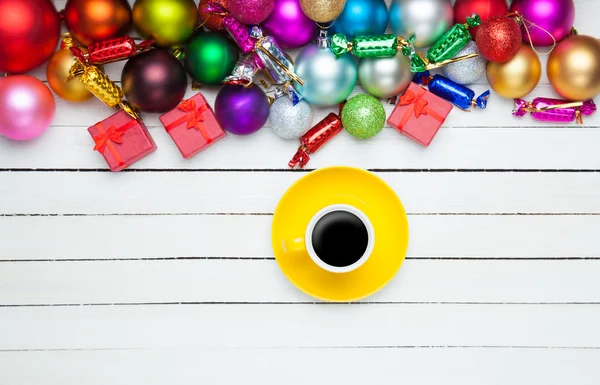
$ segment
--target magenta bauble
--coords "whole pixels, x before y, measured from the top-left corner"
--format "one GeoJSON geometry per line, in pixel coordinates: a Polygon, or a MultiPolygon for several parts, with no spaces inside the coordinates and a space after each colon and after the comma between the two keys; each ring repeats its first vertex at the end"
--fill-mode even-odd
{"type": "Polygon", "coordinates": [[[266,21],[262,25],[265,34],[269,36],[273,36],[281,48],[288,49],[303,47],[316,37],[318,30],[317,25],[303,13],[300,5],[299,0],[275,0],[273,11],[266,21]]]}
{"type": "Polygon", "coordinates": [[[29,75],[17,75],[0,78],[0,135],[15,140],[30,140],[38,137],[46,131],[52,122],[55,114],[55,100],[50,90],[39,80],[29,75]]]}
{"type": "MultiPolygon", "coordinates": [[[[510,7],[510,12],[518,12],[530,23],[537,25],[537,27],[532,25],[528,28],[531,36],[531,43],[540,46],[549,46],[554,44],[554,40],[547,34],[550,33],[557,42],[565,38],[569,33],[573,25],[575,18],[575,9],[573,0],[515,0],[510,7]]],[[[524,27],[522,27],[523,41],[530,42],[528,35],[524,27]]]]}
{"type": "Polygon", "coordinates": [[[273,10],[274,6],[274,0],[228,0],[229,11],[232,16],[243,24],[249,25],[253,25],[261,23],[267,19],[273,10]]]}

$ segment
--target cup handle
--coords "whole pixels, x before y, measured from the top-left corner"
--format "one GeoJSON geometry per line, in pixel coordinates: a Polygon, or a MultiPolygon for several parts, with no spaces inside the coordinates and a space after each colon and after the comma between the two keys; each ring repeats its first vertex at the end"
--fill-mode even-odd
{"type": "Polygon", "coordinates": [[[302,237],[297,237],[299,238],[284,240],[282,242],[282,247],[285,253],[286,252],[301,252],[306,250],[305,239],[302,237]]]}

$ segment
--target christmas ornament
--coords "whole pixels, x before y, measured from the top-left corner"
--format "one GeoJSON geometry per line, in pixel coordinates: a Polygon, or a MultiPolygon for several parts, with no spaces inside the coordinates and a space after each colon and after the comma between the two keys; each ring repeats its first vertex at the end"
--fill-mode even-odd
{"type": "Polygon", "coordinates": [[[347,0],[343,11],[332,26],[332,32],[346,35],[350,39],[358,36],[379,35],[384,33],[387,28],[389,16],[387,6],[384,0],[347,0]]]}
{"type": "Polygon", "coordinates": [[[148,39],[153,39],[157,45],[164,47],[175,47],[183,45],[192,35],[197,27],[199,16],[194,0],[136,0],[133,9],[133,22],[136,29],[142,36],[148,39]]]}
{"type": "Polygon", "coordinates": [[[0,25],[0,73],[21,73],[29,71],[39,66],[51,57],[59,40],[60,28],[59,16],[51,0],[0,0],[0,14],[2,18],[0,25]]]}
{"type": "Polygon", "coordinates": [[[539,81],[541,76],[541,64],[537,55],[530,46],[522,45],[516,56],[506,63],[489,62],[487,66],[487,78],[490,85],[500,96],[513,99],[522,97],[528,94],[535,88],[539,81]]]}
{"type": "Polygon", "coordinates": [[[522,42],[521,30],[516,21],[506,16],[493,17],[482,23],[477,33],[476,42],[479,54],[489,61],[502,63],[511,60],[521,48],[522,42]]]}
{"type": "Polygon", "coordinates": [[[129,102],[136,108],[144,112],[153,112],[160,113],[172,110],[184,97],[188,81],[183,65],[172,55],[162,50],[152,50],[136,56],[129,60],[123,69],[121,80],[124,92],[129,102]]]}
{"type": "Polygon", "coordinates": [[[541,46],[550,46],[566,37],[569,33],[573,25],[575,17],[575,8],[572,0],[514,0],[510,8],[510,12],[518,12],[526,21],[522,28],[522,34],[523,38],[526,42],[541,46]],[[529,29],[526,32],[525,28],[529,29]]]}
{"type": "Polygon", "coordinates": [[[318,29],[316,24],[303,13],[298,0],[275,0],[273,12],[262,25],[265,34],[274,37],[281,48],[288,49],[303,47],[312,41],[318,34],[318,29]]]}
{"type": "Polygon", "coordinates": [[[233,85],[224,85],[218,93],[215,103],[215,114],[218,121],[225,130],[236,135],[248,135],[258,131],[264,126],[268,119],[270,106],[266,94],[257,86],[246,87],[233,85]]]}
{"type": "Polygon", "coordinates": [[[94,150],[99,152],[105,159],[111,171],[118,172],[130,166],[156,150],[156,146],[146,127],[142,121],[133,118],[124,111],[119,111],[108,118],[88,128],[88,131],[92,137],[95,144],[94,150]]]}
{"type": "Polygon", "coordinates": [[[134,119],[141,120],[138,114],[128,102],[124,100],[124,94],[123,90],[96,66],[92,65],[86,65],[76,57],[69,73],[68,81],[77,81],[76,78],[85,85],[90,92],[100,100],[110,107],[119,109],[124,111],[134,119]]]}
{"type": "Polygon", "coordinates": [[[407,88],[410,83],[412,78],[412,74],[410,70],[410,62],[408,58],[402,55],[396,55],[395,57],[385,58],[367,58],[360,60],[358,67],[358,78],[363,88],[370,94],[378,98],[389,98],[399,95],[407,88]]]}
{"type": "MultiPolygon", "coordinates": [[[[495,16],[502,16],[508,14],[508,7],[505,0],[456,0],[454,7],[454,23],[460,23],[468,17],[472,16],[475,13],[479,15],[482,22],[487,20],[495,16]]],[[[477,31],[480,27],[473,27],[469,31],[473,39],[475,39],[477,31]]]]}
{"type": "Polygon", "coordinates": [[[453,12],[452,5],[450,0],[393,0],[389,14],[390,25],[395,35],[404,36],[416,36],[415,45],[417,48],[429,47],[442,37],[445,32],[449,30],[452,25],[453,19],[453,12]]]}
{"type": "Polygon", "coordinates": [[[85,63],[94,65],[103,64],[124,60],[152,49],[153,40],[149,40],[141,41],[138,45],[134,39],[128,36],[124,36],[96,42],[90,44],[87,48],[87,52],[85,52],[74,44],[70,45],[71,52],[81,61],[85,63]]]}
{"type": "Polygon", "coordinates": [[[273,10],[274,6],[274,0],[228,0],[228,9],[232,16],[243,24],[250,25],[256,25],[261,23],[267,19],[273,10]]]}
{"type": "Polygon", "coordinates": [[[548,58],[547,69],[548,78],[551,84],[554,88],[562,97],[572,100],[584,100],[592,98],[600,93],[600,41],[593,37],[582,35],[578,35],[569,37],[558,44],[548,58]]]}
{"type": "Polygon", "coordinates": [[[304,168],[310,159],[310,155],[316,152],[329,141],[343,130],[342,122],[339,116],[333,113],[329,113],[323,120],[318,123],[300,138],[300,146],[295,154],[288,164],[291,169],[304,168]]]}
{"type": "Polygon", "coordinates": [[[346,99],[354,89],[357,79],[357,66],[353,59],[347,55],[336,59],[335,55],[330,50],[330,41],[324,33],[319,39],[318,44],[312,44],[306,47],[301,51],[296,60],[295,69],[297,75],[304,80],[305,84],[301,85],[297,84],[297,89],[309,104],[323,106],[337,104],[346,99]]]}
{"type": "Polygon", "coordinates": [[[202,94],[198,93],[192,98],[182,101],[176,108],[169,112],[160,116],[160,120],[164,127],[175,143],[185,159],[189,159],[227,135],[217,121],[213,111],[202,94]]]}
{"type": "Polygon", "coordinates": [[[24,141],[36,138],[43,134],[48,128],[53,120],[55,112],[55,101],[53,96],[49,89],[39,80],[29,75],[16,75],[0,78],[0,136],[4,136],[10,139],[24,141]]]}
{"type": "Polygon", "coordinates": [[[271,106],[269,117],[270,122],[273,130],[276,134],[285,139],[295,139],[299,138],[303,135],[310,129],[313,115],[310,105],[304,101],[300,101],[298,104],[294,105],[290,99],[283,94],[280,94],[271,106]]]}
{"type": "Polygon", "coordinates": [[[343,11],[346,0],[300,0],[301,7],[306,16],[318,23],[327,23],[337,18],[343,11]]]}
{"type": "Polygon", "coordinates": [[[479,15],[475,14],[470,17],[466,18],[466,24],[456,24],[437,41],[427,52],[427,58],[430,62],[437,63],[450,59],[456,55],[467,43],[471,41],[471,36],[468,30],[473,27],[479,26],[481,22],[479,15]]]}
{"type": "Polygon", "coordinates": [[[78,81],[67,81],[70,70],[74,62],[74,56],[69,48],[74,47],[74,43],[69,33],[64,33],[62,39],[63,43],[63,47],[52,56],[47,65],[46,71],[46,75],[49,87],[60,97],[71,102],[81,102],[89,99],[93,97],[85,85],[78,81]]]}
{"type": "Polygon", "coordinates": [[[486,91],[476,98],[475,97],[475,92],[469,88],[459,84],[441,75],[437,74],[432,76],[427,72],[415,76],[415,82],[427,85],[430,92],[450,102],[461,109],[468,111],[470,107],[485,109],[487,106],[487,101],[490,95],[490,90],[486,91]]]}
{"type": "Polygon", "coordinates": [[[200,0],[199,7],[199,15],[201,24],[205,27],[212,31],[222,31],[225,29],[223,23],[223,15],[207,12],[208,8],[211,3],[215,3],[225,8],[229,7],[228,6],[228,0],[200,0]]]}
{"type": "Polygon", "coordinates": [[[535,98],[532,102],[528,102],[521,99],[515,99],[515,108],[512,116],[521,117],[529,113],[534,119],[547,122],[571,122],[575,121],[581,125],[583,121],[582,115],[591,115],[595,113],[597,108],[593,100],[589,100],[582,102],[571,102],[567,100],[554,99],[550,98],[535,98]]]}
{"type": "Polygon", "coordinates": [[[65,6],[64,13],[64,19],[68,29],[73,37],[81,44],[86,47],[95,41],[105,40],[125,35],[131,27],[132,19],[132,13],[131,8],[127,0],[68,0],[65,6]]]}
{"type": "Polygon", "coordinates": [[[366,139],[376,136],[383,128],[386,121],[386,112],[381,102],[373,96],[365,94],[360,94],[353,97],[346,102],[342,110],[341,117],[344,128],[354,137],[362,139],[366,139]]]}
{"type": "Polygon", "coordinates": [[[435,95],[424,88],[412,82],[409,87],[400,99],[393,111],[388,120],[388,124],[404,135],[426,147],[429,146],[438,131],[452,109],[452,104],[435,95]]]}
{"type": "MultiPolygon", "coordinates": [[[[481,55],[476,57],[449,64],[443,67],[444,75],[456,83],[466,85],[474,83],[482,76],[486,69],[487,62],[481,55]]],[[[479,52],[475,42],[471,41],[461,50],[454,56],[457,57],[473,54],[478,54],[479,52]]]]}
{"type": "Polygon", "coordinates": [[[193,37],[185,47],[185,68],[189,72],[193,79],[205,85],[220,85],[224,78],[230,74],[234,67],[239,57],[239,52],[235,44],[222,33],[214,32],[204,32],[193,37]]]}

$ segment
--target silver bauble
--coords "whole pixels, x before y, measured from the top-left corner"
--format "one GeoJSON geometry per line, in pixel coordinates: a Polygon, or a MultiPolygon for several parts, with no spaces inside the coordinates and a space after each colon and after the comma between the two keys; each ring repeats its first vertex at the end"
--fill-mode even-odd
{"type": "Polygon", "coordinates": [[[407,39],[414,35],[416,36],[415,45],[418,48],[428,47],[434,44],[447,31],[453,26],[453,8],[450,0],[393,0],[389,13],[389,17],[390,25],[394,33],[407,39]]]}
{"type": "Polygon", "coordinates": [[[272,128],[276,134],[285,139],[295,139],[299,138],[307,132],[311,127],[313,113],[309,104],[302,100],[295,107],[288,96],[280,97],[272,104],[269,117],[272,128]]]}
{"type": "MultiPolygon", "coordinates": [[[[445,76],[457,83],[464,85],[475,83],[486,71],[487,61],[481,56],[476,56],[478,57],[460,61],[444,66],[443,69],[445,76]]],[[[454,56],[457,57],[475,53],[479,53],[475,42],[471,41],[460,51],[454,56]]]]}
{"type": "Polygon", "coordinates": [[[413,74],[411,72],[409,59],[403,55],[399,54],[389,58],[364,58],[359,62],[358,71],[358,77],[361,85],[368,93],[378,98],[389,98],[401,94],[409,85],[412,79],[413,74]]]}
{"type": "Polygon", "coordinates": [[[295,73],[306,83],[302,86],[296,82],[295,85],[298,91],[309,104],[320,106],[326,106],[338,104],[345,100],[351,93],[356,85],[357,77],[357,66],[352,56],[348,54],[337,59],[328,47],[311,44],[304,48],[298,55],[294,66],[295,73]]]}

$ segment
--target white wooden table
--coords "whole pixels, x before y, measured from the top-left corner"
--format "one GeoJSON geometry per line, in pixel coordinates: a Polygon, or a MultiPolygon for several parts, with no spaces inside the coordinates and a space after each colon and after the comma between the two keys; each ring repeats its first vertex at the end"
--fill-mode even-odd
{"type": "MultiPolygon", "coordinates": [[[[58,99],[55,124],[39,141],[16,143],[0,138],[0,385],[28,384],[264,384],[387,383],[426,384],[599,384],[600,378],[600,115],[585,119],[585,126],[550,125],[511,117],[512,102],[493,95],[488,111],[453,112],[429,149],[423,148],[389,128],[373,139],[362,143],[343,133],[312,158],[310,168],[347,164],[373,170],[396,190],[409,214],[411,237],[407,261],[389,286],[363,303],[345,305],[317,303],[294,288],[278,269],[270,245],[270,225],[274,209],[282,193],[306,172],[289,172],[286,166],[298,142],[281,140],[267,127],[251,137],[230,136],[188,162],[183,160],[155,115],[144,115],[159,150],[120,175],[108,172],[102,158],[96,153],[86,128],[113,112],[96,100],[74,106],[58,99]]],[[[582,34],[599,35],[600,1],[577,0],[577,27],[582,34]]],[[[545,75],[532,97],[553,95],[545,75]]],[[[119,80],[122,64],[106,67],[112,79],[119,80]]],[[[212,105],[217,92],[203,90],[212,105]]],[[[318,110],[315,123],[329,111],[318,110]]],[[[474,89],[485,90],[485,77],[474,89]]],[[[33,72],[44,79],[44,68],[33,72]]],[[[55,1],[60,10],[66,0],[55,1]]]]}

